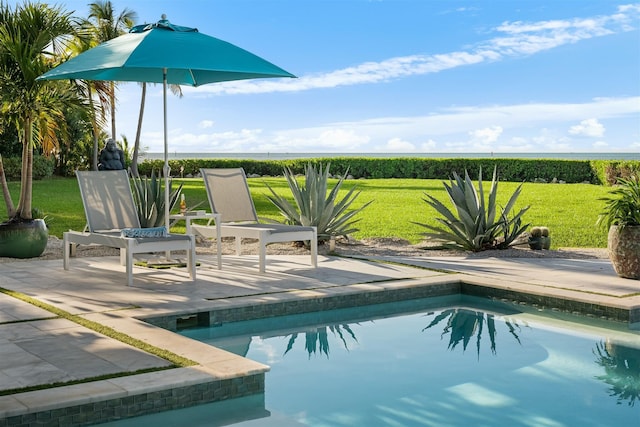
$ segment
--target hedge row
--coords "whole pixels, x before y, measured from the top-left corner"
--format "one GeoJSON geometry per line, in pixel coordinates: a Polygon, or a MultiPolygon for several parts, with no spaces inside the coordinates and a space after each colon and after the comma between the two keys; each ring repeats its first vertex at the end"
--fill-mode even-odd
{"type": "MultiPolygon", "coordinates": [[[[197,176],[200,168],[229,168],[242,167],[248,175],[275,176],[282,175],[283,167],[289,167],[295,173],[303,173],[306,163],[330,163],[331,174],[342,174],[346,171],[355,178],[406,178],[429,179],[449,179],[454,171],[461,175],[466,169],[472,177],[478,177],[478,171],[482,168],[484,177],[489,181],[495,165],[501,180],[513,182],[551,182],[555,180],[571,183],[587,182],[597,184],[613,184],[618,176],[626,177],[634,173],[640,173],[640,161],[605,161],[541,159],[461,158],[440,159],[418,158],[383,158],[333,157],[327,158],[277,160],[223,159],[189,159],[169,161],[172,176],[197,176]]],[[[163,166],[163,160],[146,160],[139,165],[139,172],[143,175],[150,175],[152,170],[161,171],[163,166]]]]}
{"type": "MultiPolygon", "coordinates": [[[[289,167],[295,173],[303,173],[305,165],[310,162],[316,164],[330,164],[331,174],[342,174],[347,171],[355,178],[405,178],[428,179],[449,179],[454,171],[462,175],[466,169],[472,178],[478,177],[478,172],[482,167],[484,179],[490,180],[494,166],[496,166],[501,180],[513,182],[551,182],[555,180],[571,183],[587,182],[595,184],[613,185],[618,177],[628,177],[633,174],[640,174],[640,160],[567,160],[545,159],[465,158],[378,158],[356,157],[333,157],[327,158],[276,160],[226,159],[196,159],[170,160],[171,175],[175,177],[197,176],[200,168],[231,168],[242,167],[248,175],[277,176],[282,175],[283,167],[289,167]]],[[[56,160],[34,155],[33,179],[40,179],[52,176],[56,160]]],[[[21,171],[21,158],[7,158],[3,160],[5,173],[8,179],[19,179],[21,171]]],[[[152,170],[162,171],[163,160],[144,160],[138,167],[140,174],[149,176],[152,170]]]]}
{"type": "MultiPolygon", "coordinates": [[[[52,176],[55,168],[55,159],[37,155],[33,156],[33,170],[32,175],[34,179],[40,179],[47,178],[52,176]]],[[[21,168],[22,162],[20,157],[3,158],[2,161],[5,174],[8,180],[19,180],[21,175],[21,168]]]]}

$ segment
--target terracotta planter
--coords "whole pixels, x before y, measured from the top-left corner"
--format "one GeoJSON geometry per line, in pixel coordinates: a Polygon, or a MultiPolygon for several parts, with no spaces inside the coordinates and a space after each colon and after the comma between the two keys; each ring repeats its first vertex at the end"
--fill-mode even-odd
{"type": "Polygon", "coordinates": [[[41,219],[33,219],[35,220],[16,222],[7,222],[0,224],[0,256],[4,257],[21,258],[31,258],[40,256],[44,251],[46,247],[48,238],[48,230],[45,222],[41,219]]]}
{"type": "Polygon", "coordinates": [[[621,229],[615,225],[610,227],[608,238],[608,249],[610,259],[617,274],[621,277],[640,280],[640,226],[628,226],[621,229]]]}

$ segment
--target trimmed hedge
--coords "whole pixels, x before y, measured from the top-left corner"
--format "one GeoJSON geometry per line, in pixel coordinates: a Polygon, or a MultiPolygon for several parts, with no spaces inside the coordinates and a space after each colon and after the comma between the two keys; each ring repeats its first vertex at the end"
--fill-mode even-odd
{"type": "MultiPolygon", "coordinates": [[[[170,160],[171,175],[175,177],[185,176],[198,176],[200,168],[231,168],[242,167],[248,175],[273,176],[281,176],[284,167],[289,167],[293,172],[302,174],[307,163],[330,163],[332,174],[342,174],[347,171],[355,178],[380,178],[449,179],[454,171],[462,175],[466,169],[471,176],[477,176],[481,167],[486,178],[489,180],[495,165],[498,169],[500,180],[512,182],[551,182],[555,180],[571,183],[585,182],[612,185],[617,177],[623,177],[640,172],[640,161],[606,161],[539,159],[475,158],[378,158],[356,157],[332,157],[323,158],[275,160],[227,159],[196,159],[170,160]]],[[[152,170],[161,171],[163,166],[163,160],[145,160],[138,167],[140,175],[150,175],[152,170]]]]}
{"type": "Polygon", "coordinates": [[[599,183],[602,183],[606,185],[612,185],[616,183],[618,178],[628,178],[632,175],[640,175],[640,161],[617,161],[613,160],[605,161],[598,160],[596,161],[592,161],[592,167],[599,183]]]}
{"type": "MultiPolygon", "coordinates": [[[[49,158],[42,156],[34,155],[33,162],[33,171],[32,173],[33,179],[39,180],[40,179],[52,177],[55,167],[55,160],[53,157],[49,158]]],[[[5,175],[8,180],[19,180],[21,176],[21,168],[22,162],[20,157],[13,157],[9,158],[3,158],[2,161],[5,175]]]]}

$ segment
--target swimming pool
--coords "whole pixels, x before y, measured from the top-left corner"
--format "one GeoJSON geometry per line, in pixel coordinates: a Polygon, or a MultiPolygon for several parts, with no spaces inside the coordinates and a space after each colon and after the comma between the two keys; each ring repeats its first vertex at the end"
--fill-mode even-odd
{"type": "MultiPolygon", "coordinates": [[[[267,375],[263,411],[245,421],[233,419],[235,427],[264,426],[538,426],[592,426],[637,425],[640,417],[640,332],[629,330],[626,325],[573,316],[555,311],[540,312],[534,308],[494,302],[479,298],[455,295],[451,296],[227,324],[221,326],[183,330],[183,334],[269,365],[273,368],[267,375]]],[[[192,413],[209,413],[209,424],[191,424],[191,415],[181,416],[182,425],[230,425],[210,423],[216,418],[215,410],[198,407],[192,413]]],[[[156,425],[173,425],[163,413],[142,418],[156,425]]]]}

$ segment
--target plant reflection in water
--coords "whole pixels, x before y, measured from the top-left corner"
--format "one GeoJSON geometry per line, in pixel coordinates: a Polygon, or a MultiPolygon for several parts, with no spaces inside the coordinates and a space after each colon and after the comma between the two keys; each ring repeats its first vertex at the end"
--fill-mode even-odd
{"type": "Polygon", "coordinates": [[[617,397],[617,403],[622,404],[626,399],[629,406],[634,406],[636,401],[640,401],[640,349],[630,347],[612,342],[609,340],[596,343],[596,348],[592,351],[597,357],[596,364],[604,368],[604,374],[595,377],[604,382],[610,386],[609,395],[613,397],[617,397]]]}
{"type": "MultiPolygon", "coordinates": [[[[480,357],[481,341],[485,323],[487,328],[491,345],[491,351],[495,356],[496,352],[496,325],[494,317],[492,314],[461,308],[454,308],[445,310],[436,315],[432,322],[421,331],[424,331],[432,327],[437,325],[446,320],[446,323],[441,338],[450,333],[448,348],[453,351],[461,341],[463,346],[463,351],[466,351],[468,345],[475,334],[476,336],[476,347],[478,358],[480,357]]],[[[510,333],[518,343],[521,343],[517,333],[520,329],[519,324],[505,320],[504,322],[510,333]]]]}
{"type": "MultiPolygon", "coordinates": [[[[343,325],[329,325],[317,328],[315,331],[309,331],[305,332],[305,349],[308,353],[309,358],[319,350],[320,353],[329,357],[329,340],[328,331],[332,332],[334,336],[337,336],[342,342],[346,351],[350,350],[346,339],[350,336],[357,344],[357,339],[352,329],[347,323],[343,325]]],[[[293,347],[299,333],[294,333],[289,335],[289,339],[287,347],[284,353],[286,355],[293,347]]]]}

